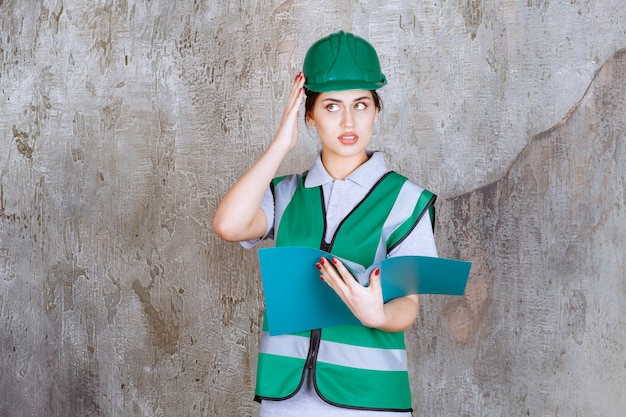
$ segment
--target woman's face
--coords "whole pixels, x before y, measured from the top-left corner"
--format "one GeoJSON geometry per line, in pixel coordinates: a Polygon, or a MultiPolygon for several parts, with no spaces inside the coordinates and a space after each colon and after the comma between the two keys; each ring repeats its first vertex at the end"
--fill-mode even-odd
{"type": "Polygon", "coordinates": [[[318,96],[313,107],[307,115],[307,121],[310,126],[316,127],[322,144],[322,154],[324,161],[337,158],[350,158],[359,159],[361,164],[366,158],[366,148],[370,141],[378,115],[378,110],[374,103],[372,92],[367,90],[346,90],[346,91],[322,93],[318,96]]]}

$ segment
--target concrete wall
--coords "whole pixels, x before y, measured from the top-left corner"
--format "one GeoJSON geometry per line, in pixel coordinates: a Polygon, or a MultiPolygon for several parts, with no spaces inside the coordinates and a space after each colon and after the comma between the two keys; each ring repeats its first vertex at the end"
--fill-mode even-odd
{"type": "MultiPolygon", "coordinates": [[[[623,252],[626,245],[625,177],[626,155],[626,11],[621,0],[323,1],[252,1],[0,0],[0,416],[254,416],[259,407],[251,402],[263,301],[254,252],[218,240],[210,228],[217,200],[269,143],[277,126],[291,79],[299,71],[306,48],[320,36],[342,28],[366,37],[378,48],[389,83],[381,92],[386,103],[372,147],[385,151],[391,166],[439,194],[438,245],[441,256],[469,259],[474,263],[466,297],[423,297],[418,321],[407,335],[416,416],[621,416],[626,406],[626,277],[623,252]]],[[[283,172],[304,171],[318,147],[316,137],[303,126],[299,145],[284,164],[283,172]]]]}

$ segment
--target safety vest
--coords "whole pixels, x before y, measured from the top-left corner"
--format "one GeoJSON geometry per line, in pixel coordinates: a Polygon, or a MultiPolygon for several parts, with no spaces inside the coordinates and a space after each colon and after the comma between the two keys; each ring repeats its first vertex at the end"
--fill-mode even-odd
{"type": "MultiPolygon", "coordinates": [[[[269,336],[266,316],[264,318],[258,365],[255,397],[256,401],[286,399],[294,395],[303,385],[305,370],[309,369],[317,392],[325,401],[336,406],[359,409],[394,411],[412,411],[407,362],[403,331],[392,333],[362,326],[339,326],[277,336],[269,336]]],[[[372,188],[366,196],[339,225],[331,241],[325,243],[326,219],[322,187],[305,188],[305,176],[294,175],[276,178],[271,185],[275,203],[275,216],[274,227],[276,246],[302,246],[319,248],[340,257],[368,266],[381,259],[408,236],[424,214],[429,212],[434,226],[434,207],[435,195],[392,171],[384,175],[372,188]]]]}

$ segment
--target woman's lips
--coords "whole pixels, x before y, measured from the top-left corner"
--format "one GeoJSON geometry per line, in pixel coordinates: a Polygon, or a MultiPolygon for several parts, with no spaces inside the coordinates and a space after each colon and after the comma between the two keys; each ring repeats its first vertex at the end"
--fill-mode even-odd
{"type": "Polygon", "coordinates": [[[345,133],[341,135],[338,138],[341,143],[345,145],[350,145],[354,144],[358,141],[358,137],[359,136],[354,133],[345,133]]]}

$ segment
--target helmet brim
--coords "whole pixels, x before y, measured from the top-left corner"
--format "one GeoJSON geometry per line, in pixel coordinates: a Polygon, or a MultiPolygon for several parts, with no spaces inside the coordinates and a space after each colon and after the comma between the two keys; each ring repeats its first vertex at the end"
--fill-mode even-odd
{"type": "Polygon", "coordinates": [[[311,83],[305,82],[304,87],[311,91],[320,93],[329,92],[333,92],[349,90],[376,90],[384,86],[388,82],[384,76],[381,80],[372,82],[373,81],[353,80],[331,80],[320,83],[311,83]]]}

